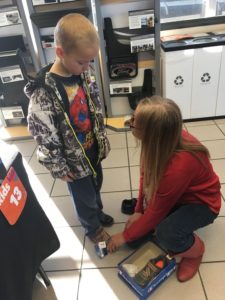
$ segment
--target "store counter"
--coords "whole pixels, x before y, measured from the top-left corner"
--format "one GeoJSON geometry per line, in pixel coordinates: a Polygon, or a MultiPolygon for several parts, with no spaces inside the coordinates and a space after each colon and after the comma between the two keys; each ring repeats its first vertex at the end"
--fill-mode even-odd
{"type": "Polygon", "coordinates": [[[131,116],[126,116],[124,117],[117,117],[105,118],[105,124],[106,128],[108,128],[115,131],[120,132],[129,131],[130,129],[130,128],[127,124],[126,126],[126,121],[128,121],[129,120],[131,116]]]}

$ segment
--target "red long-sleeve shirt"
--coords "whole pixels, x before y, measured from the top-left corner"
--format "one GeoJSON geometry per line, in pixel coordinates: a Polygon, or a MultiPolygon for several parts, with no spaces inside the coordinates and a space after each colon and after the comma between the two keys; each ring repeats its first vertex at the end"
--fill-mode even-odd
{"type": "MultiPolygon", "coordinates": [[[[175,205],[191,203],[206,203],[212,211],[219,214],[221,203],[220,185],[218,176],[216,175],[208,158],[204,153],[198,153],[204,163],[199,161],[196,157],[189,152],[183,151],[174,154],[167,166],[154,197],[154,201],[149,201],[147,206],[144,210],[143,195],[142,196],[143,183],[143,176],[141,176],[140,181],[139,195],[135,211],[143,213],[141,217],[128,228],[124,230],[123,235],[126,242],[135,240],[146,234],[157,226],[168,214],[175,205]]],[[[197,141],[196,139],[186,132],[183,132],[183,136],[191,140],[197,141]]]]}

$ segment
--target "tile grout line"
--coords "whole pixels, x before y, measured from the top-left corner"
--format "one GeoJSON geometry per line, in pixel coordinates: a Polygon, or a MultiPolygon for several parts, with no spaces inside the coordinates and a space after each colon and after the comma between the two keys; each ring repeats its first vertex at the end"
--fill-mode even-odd
{"type": "Polygon", "coordinates": [[[79,298],[80,283],[81,283],[82,272],[83,268],[82,269],[83,263],[84,254],[85,248],[85,244],[86,238],[85,233],[84,231],[83,244],[82,253],[81,257],[79,273],[79,278],[77,288],[77,295],[76,300],[80,299],[79,298]]]}
{"type": "Polygon", "coordinates": [[[223,131],[217,123],[215,123],[217,128],[219,129],[221,133],[225,136],[224,132],[223,131]]]}
{"type": "Polygon", "coordinates": [[[55,184],[56,180],[55,177],[51,188],[51,189],[49,193],[49,196],[50,198],[53,191],[55,184]]]}
{"type": "Polygon", "coordinates": [[[201,284],[203,292],[205,296],[205,299],[208,300],[208,299],[205,287],[203,281],[202,277],[201,276],[200,270],[198,270],[198,272],[201,284]]]}

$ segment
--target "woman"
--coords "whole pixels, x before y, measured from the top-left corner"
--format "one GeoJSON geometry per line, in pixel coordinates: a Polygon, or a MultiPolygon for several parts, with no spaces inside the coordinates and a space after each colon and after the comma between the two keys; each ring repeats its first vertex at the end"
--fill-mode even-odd
{"type": "Polygon", "coordinates": [[[112,236],[107,246],[110,253],[116,251],[122,244],[132,242],[149,235],[154,230],[157,241],[160,246],[174,256],[178,256],[182,258],[177,271],[177,277],[179,281],[186,281],[193,277],[198,270],[205,249],[203,241],[193,231],[208,225],[213,222],[218,215],[221,205],[220,183],[218,177],[215,173],[209,160],[209,153],[206,147],[182,128],[182,117],[179,107],[171,100],[156,96],[143,99],[138,105],[131,120],[131,128],[134,136],[141,141],[141,155],[140,160],[141,170],[139,194],[135,212],[127,222],[124,231],[112,236]]]}

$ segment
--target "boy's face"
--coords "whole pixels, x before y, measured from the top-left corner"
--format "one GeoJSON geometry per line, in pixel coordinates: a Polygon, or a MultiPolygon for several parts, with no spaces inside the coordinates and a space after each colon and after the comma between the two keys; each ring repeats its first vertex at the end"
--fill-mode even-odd
{"type": "Polygon", "coordinates": [[[68,74],[77,75],[79,75],[88,69],[91,61],[98,55],[99,48],[98,45],[92,47],[79,52],[77,52],[65,53],[61,48],[62,52],[62,53],[60,57],[61,62],[65,70],[68,74]]]}

